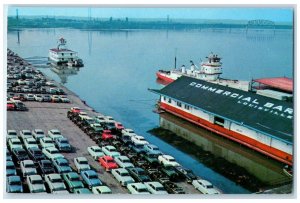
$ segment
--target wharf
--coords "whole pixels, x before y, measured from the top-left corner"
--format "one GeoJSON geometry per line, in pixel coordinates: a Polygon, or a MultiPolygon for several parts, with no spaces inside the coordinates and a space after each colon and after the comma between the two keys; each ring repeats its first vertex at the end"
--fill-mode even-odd
{"type": "MultiPolygon", "coordinates": [[[[83,156],[87,158],[89,163],[97,172],[102,182],[111,188],[113,194],[128,194],[128,190],[120,185],[113,176],[102,168],[97,161],[93,160],[87,151],[87,147],[92,146],[97,144],[78,127],[67,117],[67,112],[70,108],[75,106],[80,108],[91,116],[102,115],[96,112],[83,101],[74,93],[63,86],[53,81],[57,87],[62,88],[72,103],[56,103],[34,102],[26,101],[25,104],[29,111],[7,111],[7,129],[13,129],[18,131],[26,129],[30,130],[41,129],[45,132],[52,129],[59,129],[63,135],[68,139],[71,145],[75,148],[75,152],[71,153],[62,153],[68,160],[72,168],[75,169],[73,158],[83,156]]],[[[177,184],[184,189],[187,194],[201,194],[192,185],[185,182],[178,182],[177,184]]]]}

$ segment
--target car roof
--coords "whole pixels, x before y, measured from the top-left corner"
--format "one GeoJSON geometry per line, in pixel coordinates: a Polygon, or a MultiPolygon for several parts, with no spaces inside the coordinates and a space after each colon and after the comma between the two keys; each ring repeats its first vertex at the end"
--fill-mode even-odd
{"type": "Polygon", "coordinates": [[[151,181],[153,182],[147,182],[144,184],[150,184],[157,187],[161,187],[162,185],[162,184],[156,181],[151,181]]]}
{"type": "Polygon", "coordinates": [[[60,174],[54,173],[50,174],[48,174],[48,177],[52,179],[55,178],[61,178],[60,174]]]}
{"type": "Polygon", "coordinates": [[[56,129],[52,129],[49,131],[54,132],[60,132],[60,130],[56,129]]]}
{"type": "Polygon", "coordinates": [[[95,175],[93,174],[99,175],[93,170],[87,170],[82,172],[85,173],[88,175],[95,175]]]}
{"type": "Polygon", "coordinates": [[[21,180],[20,176],[10,176],[8,177],[9,181],[21,181],[21,180]]]}
{"type": "Polygon", "coordinates": [[[59,163],[69,163],[67,162],[69,161],[64,158],[59,158],[54,161],[57,161],[59,163]]]}
{"type": "Polygon", "coordinates": [[[122,155],[117,157],[115,157],[121,160],[125,160],[126,158],[126,160],[130,159],[126,156],[122,155]]]}
{"type": "Polygon", "coordinates": [[[200,182],[205,185],[211,185],[213,184],[208,181],[203,179],[199,179],[196,181],[200,182]]]}
{"type": "Polygon", "coordinates": [[[31,160],[23,160],[22,162],[25,164],[33,164],[35,163],[31,160]]]}
{"type": "Polygon", "coordinates": [[[145,188],[145,185],[142,183],[132,183],[129,185],[133,185],[136,186],[139,190],[141,188],[145,188]]]}
{"type": "Polygon", "coordinates": [[[66,174],[72,178],[75,177],[79,177],[79,175],[75,172],[70,172],[66,174]]]}
{"type": "Polygon", "coordinates": [[[173,159],[175,158],[169,155],[160,155],[163,157],[169,159],[173,159]]]}
{"type": "Polygon", "coordinates": [[[79,161],[88,161],[86,157],[77,157],[76,159],[79,161]]]}
{"type": "Polygon", "coordinates": [[[42,177],[39,175],[30,175],[29,177],[33,180],[42,180],[42,177]]]}

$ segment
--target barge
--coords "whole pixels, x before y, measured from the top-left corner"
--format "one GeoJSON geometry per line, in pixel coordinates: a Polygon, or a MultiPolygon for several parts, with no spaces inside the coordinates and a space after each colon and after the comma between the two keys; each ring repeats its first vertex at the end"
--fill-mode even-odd
{"type": "Polygon", "coordinates": [[[159,95],[160,97],[158,104],[159,109],[168,112],[234,141],[253,149],[288,165],[292,165],[293,161],[293,103],[288,101],[279,100],[260,95],[254,93],[220,85],[190,77],[182,76],[160,90],[149,89],[150,91],[159,95]]]}

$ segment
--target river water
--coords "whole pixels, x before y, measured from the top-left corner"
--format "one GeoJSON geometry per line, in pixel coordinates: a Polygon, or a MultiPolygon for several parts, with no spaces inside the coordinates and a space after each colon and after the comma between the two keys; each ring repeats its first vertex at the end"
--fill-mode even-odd
{"type": "MultiPolygon", "coordinates": [[[[253,78],[282,76],[293,77],[293,32],[289,30],[252,30],[248,31],[237,29],[217,29],[185,31],[148,30],[120,31],[91,31],[71,29],[25,29],[20,31],[8,31],[7,38],[8,47],[34,64],[43,64],[47,63],[48,50],[57,46],[57,39],[62,36],[67,39],[69,48],[79,52],[79,56],[83,59],[85,66],[79,70],[75,70],[58,73],[49,68],[40,68],[43,72],[53,79],[62,83],[68,88],[77,94],[97,111],[113,117],[124,124],[127,128],[132,128],[139,134],[144,136],[152,143],[157,145],[162,151],[175,157],[182,165],[191,169],[198,175],[210,181],[226,193],[242,194],[251,192],[206,166],[193,156],[156,136],[151,135],[148,131],[161,125],[160,116],[152,112],[158,97],[147,90],[149,88],[160,88],[164,87],[156,82],[155,72],[160,69],[170,69],[174,67],[174,56],[177,55],[177,67],[183,64],[188,66],[191,59],[198,65],[211,51],[222,57],[223,67],[223,73],[222,77],[234,79],[249,80],[253,78]]],[[[252,172],[255,176],[261,172],[257,170],[252,172]]]]}

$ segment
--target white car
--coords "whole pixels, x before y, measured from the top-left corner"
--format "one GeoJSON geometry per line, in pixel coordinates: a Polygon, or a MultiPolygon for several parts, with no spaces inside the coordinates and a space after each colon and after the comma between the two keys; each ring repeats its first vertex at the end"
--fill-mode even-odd
{"type": "Polygon", "coordinates": [[[40,140],[41,138],[45,137],[45,134],[43,130],[39,129],[34,129],[32,132],[33,137],[37,140],[40,140]]]}
{"type": "Polygon", "coordinates": [[[108,145],[103,147],[102,146],[102,150],[105,155],[110,156],[114,158],[120,156],[120,154],[116,149],[114,146],[108,145]]]}
{"type": "Polygon", "coordinates": [[[125,168],[131,168],[135,166],[131,163],[131,162],[129,158],[126,156],[119,156],[115,158],[115,162],[120,166],[118,167],[125,168]]]}
{"type": "Polygon", "coordinates": [[[141,195],[147,194],[151,194],[147,189],[147,187],[142,183],[131,183],[127,185],[127,188],[131,194],[143,194],[141,195]]]}
{"type": "Polygon", "coordinates": [[[100,157],[104,156],[104,154],[99,146],[91,146],[87,148],[88,153],[92,156],[94,160],[98,160],[100,157]]]}
{"type": "Polygon", "coordinates": [[[22,139],[23,140],[26,138],[33,137],[33,136],[30,130],[21,130],[20,132],[20,136],[22,139]]]}
{"type": "Polygon", "coordinates": [[[45,138],[42,138],[38,141],[40,141],[40,144],[42,147],[43,148],[55,147],[55,145],[52,139],[48,137],[43,137],[45,138]]]}
{"type": "Polygon", "coordinates": [[[48,131],[48,136],[53,140],[60,138],[64,138],[61,133],[58,129],[53,129],[48,131]]]}
{"type": "Polygon", "coordinates": [[[146,139],[142,136],[136,135],[132,137],[131,136],[131,141],[136,144],[140,144],[144,145],[149,144],[149,142],[145,140],[146,139]]]}
{"type": "Polygon", "coordinates": [[[106,121],[111,121],[115,122],[114,118],[110,116],[106,116],[104,117],[106,121]]]}
{"type": "Polygon", "coordinates": [[[112,193],[111,189],[107,186],[94,186],[96,187],[92,187],[92,190],[93,194],[112,194],[112,193]]]}
{"type": "Polygon", "coordinates": [[[34,96],[35,101],[37,101],[42,102],[43,100],[43,99],[42,95],[37,94],[35,95],[34,96]]]}
{"type": "Polygon", "coordinates": [[[220,194],[220,191],[216,190],[214,187],[209,181],[201,179],[196,179],[198,180],[193,180],[192,183],[193,186],[202,193],[205,194],[220,194]]]}
{"type": "Polygon", "coordinates": [[[136,136],[135,132],[131,129],[124,129],[121,131],[123,135],[127,135],[131,137],[132,137],[136,136]]]}
{"type": "Polygon", "coordinates": [[[7,130],[7,138],[6,136],[7,140],[11,138],[18,138],[17,131],[15,130],[7,130]]]}
{"type": "Polygon", "coordinates": [[[20,167],[23,177],[25,177],[29,175],[36,175],[37,173],[37,172],[34,162],[31,160],[25,160],[20,162],[20,167]]]}
{"type": "Polygon", "coordinates": [[[123,168],[120,168],[116,169],[112,169],[111,173],[122,186],[126,186],[131,183],[134,183],[135,182],[133,178],[132,178],[127,170],[123,168]]]}
{"type": "Polygon", "coordinates": [[[54,147],[49,147],[47,148],[43,148],[42,151],[47,158],[51,160],[62,158],[66,158],[61,154],[60,154],[58,149],[54,147]]]}
{"type": "Polygon", "coordinates": [[[39,175],[29,175],[31,176],[27,176],[26,180],[30,193],[40,193],[38,194],[42,193],[46,194],[46,190],[42,177],[39,175]]]}
{"type": "Polygon", "coordinates": [[[24,143],[25,147],[27,150],[31,148],[39,148],[39,147],[36,141],[33,137],[28,138],[24,139],[24,143]]]}
{"type": "Polygon", "coordinates": [[[146,187],[151,194],[168,194],[168,193],[165,189],[161,183],[157,182],[146,182],[144,183],[146,187]]]}
{"type": "Polygon", "coordinates": [[[180,166],[180,164],[176,162],[176,161],[172,156],[168,155],[162,155],[158,156],[158,159],[159,163],[163,165],[169,167],[167,166],[172,166],[177,167],[175,166],[180,166]]]}
{"type": "Polygon", "coordinates": [[[88,160],[84,157],[76,157],[78,158],[74,158],[74,164],[79,174],[82,171],[86,170],[90,170],[91,168],[89,164],[88,165],[88,160]]]}
{"type": "Polygon", "coordinates": [[[63,103],[70,103],[70,101],[67,96],[63,95],[60,96],[60,101],[63,103]]]}

